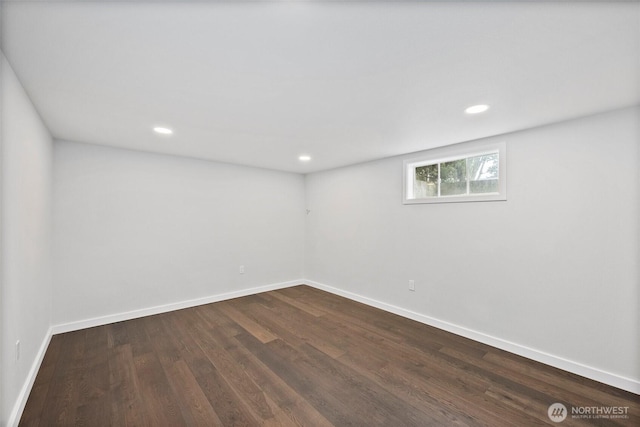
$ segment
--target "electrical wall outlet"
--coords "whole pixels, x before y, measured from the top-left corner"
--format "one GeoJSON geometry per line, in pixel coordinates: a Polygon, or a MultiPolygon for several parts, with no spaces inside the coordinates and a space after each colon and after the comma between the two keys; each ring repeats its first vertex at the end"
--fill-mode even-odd
{"type": "Polygon", "coordinates": [[[415,291],[415,281],[413,280],[409,280],[409,290],[411,291],[415,291]]]}
{"type": "Polygon", "coordinates": [[[245,267],[244,265],[240,265],[239,268],[239,274],[244,274],[245,272],[245,267]]]}

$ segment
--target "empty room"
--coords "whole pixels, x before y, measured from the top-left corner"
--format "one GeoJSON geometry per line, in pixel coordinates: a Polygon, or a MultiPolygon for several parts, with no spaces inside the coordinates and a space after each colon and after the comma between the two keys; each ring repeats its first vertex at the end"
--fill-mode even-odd
{"type": "Polygon", "coordinates": [[[640,426],[640,1],[228,0],[34,1],[0,0],[0,426],[624,426],[640,426]]]}

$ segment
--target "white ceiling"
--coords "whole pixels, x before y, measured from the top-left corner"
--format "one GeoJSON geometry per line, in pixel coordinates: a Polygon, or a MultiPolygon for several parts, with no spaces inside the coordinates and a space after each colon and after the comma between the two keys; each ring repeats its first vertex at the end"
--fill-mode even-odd
{"type": "Polygon", "coordinates": [[[640,104],[640,2],[487,3],[272,1],[236,2],[3,2],[2,49],[55,138],[194,157],[304,173],[480,138],[622,107],[640,104]],[[483,102],[493,106],[488,112],[474,117],[463,114],[464,107],[483,102]],[[155,124],[173,127],[175,135],[161,138],[150,130],[155,124]],[[296,158],[304,152],[314,159],[303,165],[296,158]]]}

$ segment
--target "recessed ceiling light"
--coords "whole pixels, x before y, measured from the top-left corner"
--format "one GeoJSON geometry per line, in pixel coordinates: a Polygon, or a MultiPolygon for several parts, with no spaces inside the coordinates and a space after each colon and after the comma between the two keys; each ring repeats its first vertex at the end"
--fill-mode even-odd
{"type": "Polygon", "coordinates": [[[465,109],[465,113],[470,114],[476,114],[481,113],[486,111],[490,108],[489,105],[481,104],[477,105],[471,106],[465,109]]]}
{"type": "Polygon", "coordinates": [[[299,155],[299,160],[303,162],[307,162],[311,160],[311,157],[308,155],[301,155],[300,157],[299,155]]]}
{"type": "Polygon", "coordinates": [[[164,135],[169,135],[173,134],[173,131],[171,129],[163,127],[154,127],[153,129],[156,133],[164,135]]]}

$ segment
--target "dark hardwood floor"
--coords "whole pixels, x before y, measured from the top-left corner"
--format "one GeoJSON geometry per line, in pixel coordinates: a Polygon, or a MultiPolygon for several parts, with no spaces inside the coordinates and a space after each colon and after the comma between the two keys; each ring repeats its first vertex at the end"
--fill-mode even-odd
{"type": "Polygon", "coordinates": [[[112,426],[211,426],[215,425],[234,426],[433,426],[640,425],[640,404],[638,396],[370,307],[305,286],[301,286],[54,336],[48,349],[19,425],[112,426]],[[627,419],[571,419],[571,407],[612,407],[627,407],[627,419]],[[562,423],[552,423],[547,414],[550,403],[563,402],[570,414],[562,423]]]}

